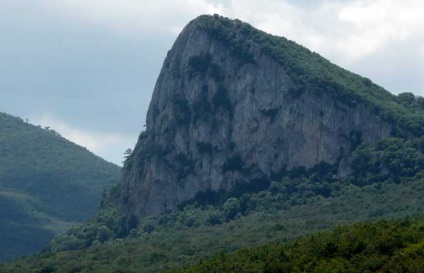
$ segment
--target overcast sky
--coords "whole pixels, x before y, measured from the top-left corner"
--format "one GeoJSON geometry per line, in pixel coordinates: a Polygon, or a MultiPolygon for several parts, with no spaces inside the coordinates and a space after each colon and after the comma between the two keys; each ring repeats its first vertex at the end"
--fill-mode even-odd
{"type": "Polygon", "coordinates": [[[219,14],[247,22],[256,27],[273,34],[286,37],[315,51],[338,65],[369,78],[393,93],[410,92],[424,96],[424,1],[412,0],[405,1],[385,0],[311,0],[174,0],[0,0],[0,111],[24,118],[37,125],[50,126],[67,138],[87,148],[107,160],[120,164],[125,150],[133,147],[144,124],[149,101],[164,58],[181,29],[192,19],[202,14],[219,14]]]}

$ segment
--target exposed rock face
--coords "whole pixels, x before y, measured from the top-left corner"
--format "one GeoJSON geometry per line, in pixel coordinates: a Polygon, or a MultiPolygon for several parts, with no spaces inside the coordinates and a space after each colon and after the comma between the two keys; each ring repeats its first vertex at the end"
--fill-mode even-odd
{"type": "MultiPolygon", "coordinates": [[[[300,87],[287,74],[285,68],[263,52],[260,46],[247,40],[254,61],[247,61],[234,55],[228,46],[200,27],[198,19],[191,22],[179,36],[166,58],[155,88],[147,117],[146,131],[142,134],[130,160],[125,167],[121,208],[140,217],[158,214],[172,208],[179,202],[192,198],[200,191],[225,189],[230,190],[238,183],[257,183],[275,178],[282,172],[301,166],[310,168],[319,163],[339,164],[360,142],[374,142],[391,134],[392,128],[388,123],[375,116],[362,104],[349,105],[336,100],[327,94],[300,87]]],[[[345,168],[340,168],[340,174],[346,173],[345,168]]]]}

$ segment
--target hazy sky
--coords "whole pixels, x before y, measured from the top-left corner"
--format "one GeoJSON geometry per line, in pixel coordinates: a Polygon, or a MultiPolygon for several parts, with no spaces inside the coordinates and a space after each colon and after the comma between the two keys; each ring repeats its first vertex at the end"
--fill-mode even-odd
{"type": "Polygon", "coordinates": [[[154,0],[0,0],[0,111],[24,118],[37,125],[50,126],[67,138],[87,148],[107,160],[120,164],[125,150],[133,147],[144,124],[148,105],[163,60],[179,32],[189,21],[199,15],[216,13],[233,18],[237,18],[265,31],[296,41],[341,66],[371,79],[393,93],[409,91],[424,96],[424,2],[416,0],[403,1],[387,0],[316,0],[312,1],[298,0],[154,0]]]}

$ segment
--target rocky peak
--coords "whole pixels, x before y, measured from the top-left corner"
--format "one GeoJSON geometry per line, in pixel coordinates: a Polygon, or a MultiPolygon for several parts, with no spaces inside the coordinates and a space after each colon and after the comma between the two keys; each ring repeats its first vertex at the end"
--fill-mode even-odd
{"type": "Polygon", "coordinates": [[[134,214],[138,217],[163,213],[183,201],[191,199],[199,192],[224,190],[229,191],[239,186],[262,186],[279,177],[287,171],[300,167],[311,168],[320,163],[338,167],[341,175],[347,172],[342,160],[362,142],[372,143],[391,134],[395,127],[370,106],[369,101],[380,96],[392,96],[387,92],[366,79],[339,68],[318,55],[284,38],[271,36],[237,20],[233,21],[219,16],[200,16],[185,27],[168,53],[157,81],[147,116],[146,131],[142,132],[133,153],[128,159],[124,167],[123,189],[120,204],[123,211],[134,214]]]}

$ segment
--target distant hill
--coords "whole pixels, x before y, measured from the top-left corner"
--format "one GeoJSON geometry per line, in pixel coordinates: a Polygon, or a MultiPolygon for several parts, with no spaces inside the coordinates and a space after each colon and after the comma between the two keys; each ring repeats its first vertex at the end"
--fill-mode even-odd
{"type": "Polygon", "coordinates": [[[97,210],[102,192],[116,183],[121,172],[119,167],[96,156],[87,150],[65,139],[53,130],[45,129],[26,123],[20,119],[0,112],[0,257],[0,261],[9,260],[24,254],[30,254],[40,250],[59,232],[63,232],[72,225],[88,218],[94,214],[97,210]]]}
{"type": "MultiPolygon", "coordinates": [[[[403,93],[395,96],[369,80],[337,66],[315,53],[289,40],[264,33],[243,22],[216,16],[200,16],[186,26],[167,55],[154,91],[147,116],[146,130],[141,133],[134,151],[126,158],[120,183],[104,195],[99,212],[91,219],[61,235],[56,236],[44,253],[14,261],[0,268],[8,272],[159,272],[192,265],[221,253],[233,252],[241,248],[286,242],[324,230],[330,230],[339,225],[418,216],[424,213],[424,99],[411,93],[403,93]]],[[[227,267],[211,260],[211,270],[227,267]]],[[[405,240],[406,243],[416,244],[418,256],[421,241],[405,240]]],[[[380,243],[393,243],[389,235],[380,243]]],[[[374,225],[362,224],[367,229],[372,233],[374,225]]],[[[402,244],[389,249],[404,250],[402,244]]],[[[221,255],[226,260],[234,257],[221,255]]]]}

